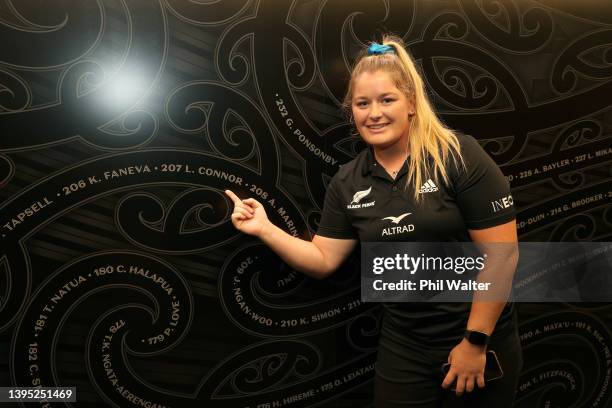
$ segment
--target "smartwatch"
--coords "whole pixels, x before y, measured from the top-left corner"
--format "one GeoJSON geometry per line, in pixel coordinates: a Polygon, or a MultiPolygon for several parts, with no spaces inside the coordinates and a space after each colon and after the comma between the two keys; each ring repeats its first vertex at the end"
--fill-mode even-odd
{"type": "Polygon", "coordinates": [[[466,330],[464,334],[464,338],[469,342],[472,344],[480,346],[485,346],[489,343],[490,336],[485,333],[473,330],[466,330]]]}

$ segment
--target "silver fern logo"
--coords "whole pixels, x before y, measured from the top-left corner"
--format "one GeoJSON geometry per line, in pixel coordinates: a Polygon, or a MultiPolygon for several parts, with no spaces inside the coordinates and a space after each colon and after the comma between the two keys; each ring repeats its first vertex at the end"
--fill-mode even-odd
{"type": "Polygon", "coordinates": [[[367,190],[359,191],[354,194],[352,202],[349,204],[355,204],[359,203],[359,201],[368,195],[369,195],[372,189],[371,185],[367,190]]]}
{"type": "Polygon", "coordinates": [[[374,206],[375,201],[360,204],[360,201],[369,195],[372,191],[372,186],[365,190],[357,191],[353,196],[351,203],[347,205],[347,209],[353,209],[364,208],[374,206]]]}

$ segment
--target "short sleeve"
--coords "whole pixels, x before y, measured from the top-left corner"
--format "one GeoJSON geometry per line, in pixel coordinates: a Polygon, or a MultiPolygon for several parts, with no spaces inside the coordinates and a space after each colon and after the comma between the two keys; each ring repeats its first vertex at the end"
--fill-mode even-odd
{"type": "Polygon", "coordinates": [[[516,213],[508,182],[497,165],[472,136],[460,135],[462,154],[465,165],[463,169],[459,166],[456,170],[453,184],[457,202],[468,229],[482,229],[503,224],[510,221],[516,217],[516,213]]]}
{"type": "Polygon", "coordinates": [[[341,239],[358,239],[358,235],[355,229],[352,225],[346,213],[345,203],[342,199],[338,174],[336,174],[330,182],[325,195],[324,205],[317,232],[318,235],[330,238],[341,239]]]}

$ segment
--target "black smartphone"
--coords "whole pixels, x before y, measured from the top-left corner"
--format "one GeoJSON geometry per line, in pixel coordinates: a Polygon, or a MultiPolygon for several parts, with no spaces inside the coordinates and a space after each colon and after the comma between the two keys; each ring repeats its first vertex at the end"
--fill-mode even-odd
{"type": "MultiPolygon", "coordinates": [[[[502,378],[503,376],[503,371],[500,363],[495,351],[489,349],[486,353],[486,360],[484,376],[486,382],[502,378]]],[[[444,363],[442,366],[442,371],[445,378],[450,368],[451,363],[444,363]]],[[[450,390],[455,391],[454,387],[450,390]]]]}

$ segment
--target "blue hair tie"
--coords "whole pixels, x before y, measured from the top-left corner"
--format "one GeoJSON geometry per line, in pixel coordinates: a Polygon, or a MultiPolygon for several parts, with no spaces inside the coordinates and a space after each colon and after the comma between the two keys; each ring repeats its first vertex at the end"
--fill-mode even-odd
{"type": "Polygon", "coordinates": [[[368,47],[368,55],[380,55],[390,53],[395,53],[395,49],[391,46],[381,44],[374,42],[368,47]]]}

